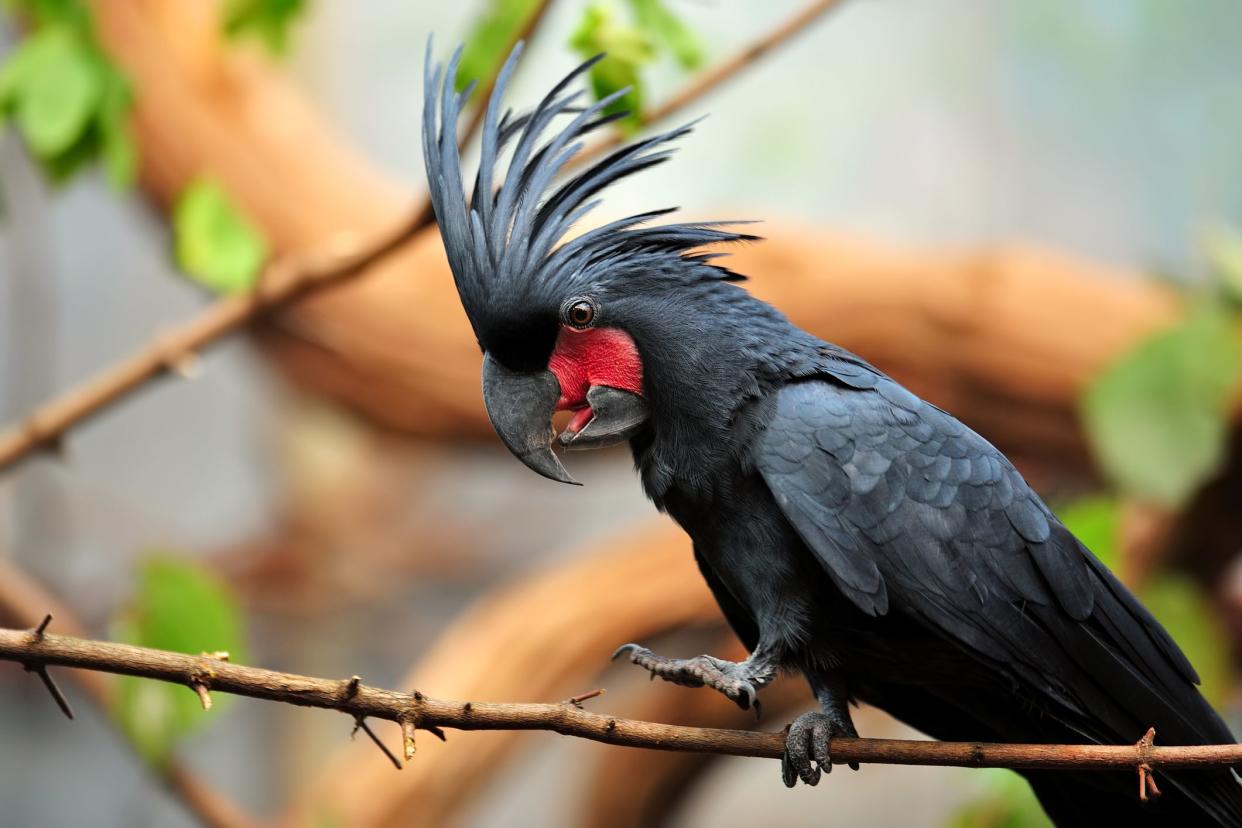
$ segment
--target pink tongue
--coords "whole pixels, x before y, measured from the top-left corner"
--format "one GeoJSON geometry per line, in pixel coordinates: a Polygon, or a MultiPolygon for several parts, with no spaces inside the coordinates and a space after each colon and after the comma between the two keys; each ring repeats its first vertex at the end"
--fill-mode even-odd
{"type": "Polygon", "coordinates": [[[585,407],[576,411],[568,424],[565,431],[572,434],[576,434],[586,426],[593,416],[593,413],[590,407],[585,407]]]}

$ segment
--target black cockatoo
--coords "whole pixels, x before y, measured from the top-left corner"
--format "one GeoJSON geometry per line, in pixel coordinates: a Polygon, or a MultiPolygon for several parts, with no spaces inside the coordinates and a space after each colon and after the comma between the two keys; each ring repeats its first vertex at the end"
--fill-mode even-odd
{"type": "MultiPolygon", "coordinates": [[[[856,355],[810,335],[735,284],[740,278],[704,249],[753,238],[714,223],[654,224],[668,209],[632,216],[563,240],[610,183],[665,161],[688,126],[631,143],[561,183],[555,181],[586,135],[616,118],[605,113],[617,94],[588,106],[572,87],[595,61],[578,66],[526,114],[501,113],[501,99],[521,48],[509,56],[486,106],[478,172],[466,193],[457,143],[457,119],[470,90],[453,91],[460,49],[445,69],[432,66],[429,47],[422,140],[430,192],[457,289],[483,353],[484,405],[501,440],[526,466],[555,481],[574,482],[552,450],[629,444],[645,493],[690,534],[698,563],[726,618],[751,654],[739,664],[706,655],[673,660],[632,644],[618,650],[669,682],[714,688],[746,708],[781,669],[802,672],[822,708],[791,724],[782,771],[786,784],[814,783],[831,768],[827,737],[854,733],[850,702],[872,703],[936,739],[1008,742],[1131,744],[1153,725],[1162,744],[1230,743],[1233,736],[1196,689],[1197,674],[1169,635],[1101,563],[1063,526],[998,450],[946,412],[920,399],[856,355]],[[553,412],[574,412],[558,438],[551,423],[553,412]],[[512,152],[502,177],[496,167],[504,151],[512,152]]],[[[1141,807],[1133,773],[1046,771],[1025,774],[1049,815],[1061,825],[1142,824],[1180,817],[1184,824],[1242,825],[1242,791],[1230,768],[1162,774],[1163,798],[1141,807]]]]}

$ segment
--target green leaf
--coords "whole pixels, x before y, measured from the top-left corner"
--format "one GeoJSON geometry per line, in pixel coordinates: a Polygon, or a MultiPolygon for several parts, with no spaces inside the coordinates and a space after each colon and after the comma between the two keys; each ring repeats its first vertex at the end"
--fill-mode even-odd
{"type": "Polygon", "coordinates": [[[1111,570],[1116,571],[1120,561],[1118,545],[1120,522],[1120,508],[1116,498],[1102,495],[1083,498],[1055,511],[1059,519],[1093,554],[1111,570]]]}
{"type": "Polygon", "coordinates": [[[5,75],[0,81],[0,97],[10,102],[15,117],[35,155],[46,160],[68,150],[82,135],[94,114],[101,90],[101,79],[89,45],[79,34],[66,27],[50,25],[24,41],[11,59],[5,75]]]}
{"type": "Polygon", "coordinates": [[[46,176],[57,184],[63,183],[98,157],[100,149],[99,135],[97,125],[92,123],[82,135],[66,150],[59,154],[42,160],[41,165],[46,176]]]}
{"type": "Polygon", "coordinates": [[[667,49],[672,53],[683,69],[695,69],[702,65],[704,58],[703,49],[697,36],[675,15],[669,10],[662,0],[629,0],[640,27],[652,34],[667,49]]]}
{"type": "Polygon", "coordinates": [[[226,192],[211,180],[197,180],[184,191],[174,207],[173,220],[177,261],[190,277],[214,291],[232,293],[248,290],[253,286],[268,252],[266,243],[259,232],[235,207],[226,192]]]}
{"type": "Polygon", "coordinates": [[[80,0],[20,0],[9,4],[35,23],[33,33],[17,48],[0,69],[0,129],[8,119],[18,123],[34,156],[38,159],[50,180],[61,182],[96,159],[102,159],[111,182],[119,188],[133,182],[137,155],[126,124],[131,101],[127,80],[99,48],[91,31],[89,11],[80,0]]]}
{"type": "Polygon", "coordinates": [[[1181,324],[1147,339],[1115,362],[1090,384],[1079,404],[1093,452],[1104,470],[1124,492],[1168,506],[1178,507],[1220,466],[1227,438],[1227,409],[1242,359],[1236,328],[1230,316],[1217,307],[1206,305],[1191,312],[1181,324]]]}
{"type": "MultiPolygon", "coordinates": [[[[245,661],[243,621],[238,605],[225,586],[197,563],[177,558],[162,556],[149,559],[142,567],[137,593],[130,607],[117,622],[114,634],[121,641],[140,646],[191,654],[226,650],[232,660],[245,661]]],[[[180,739],[208,721],[196,695],[187,687],[134,677],[121,677],[114,712],[121,728],[144,758],[158,766],[165,764],[180,739]]],[[[213,696],[214,709],[230,702],[227,696],[213,696]]]]}
{"type": "Polygon", "coordinates": [[[474,21],[466,38],[462,56],[454,82],[457,90],[462,90],[469,82],[490,77],[499,67],[506,57],[511,44],[539,5],[538,0],[489,0],[474,21]]]}
{"type": "Polygon", "coordinates": [[[982,795],[965,805],[950,817],[946,824],[950,828],[1050,828],[1051,824],[1025,780],[1014,772],[1000,769],[985,769],[977,772],[986,780],[986,790],[982,795]]]}
{"type": "Polygon", "coordinates": [[[586,59],[602,52],[607,55],[592,67],[590,78],[593,92],[597,100],[629,87],[629,91],[605,110],[608,114],[625,111],[630,115],[620,123],[632,129],[640,126],[644,91],[639,68],[653,60],[656,52],[650,38],[640,29],[617,22],[610,8],[602,5],[592,5],[585,10],[583,20],[571,38],[570,45],[586,59]]]}
{"type": "Polygon", "coordinates": [[[22,14],[39,25],[57,24],[71,26],[83,32],[88,30],[90,23],[90,12],[82,0],[5,0],[3,5],[12,12],[22,14]]]}
{"type": "Polygon", "coordinates": [[[292,25],[306,10],[308,0],[226,0],[223,18],[223,29],[229,38],[253,37],[259,39],[273,55],[283,55],[288,49],[289,35],[292,25]]]}
{"type": "Polygon", "coordinates": [[[110,182],[117,189],[131,186],[136,175],[137,163],[137,152],[128,128],[128,115],[132,99],[132,94],[126,79],[116,71],[108,71],[97,118],[101,158],[110,182]]]}

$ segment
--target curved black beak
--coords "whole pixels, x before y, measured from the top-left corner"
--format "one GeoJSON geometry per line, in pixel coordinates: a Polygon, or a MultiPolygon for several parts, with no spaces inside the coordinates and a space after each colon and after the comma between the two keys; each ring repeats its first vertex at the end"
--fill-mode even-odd
{"type": "Polygon", "coordinates": [[[559,382],[550,371],[542,370],[527,373],[510,370],[489,355],[485,355],[482,372],[482,387],[485,406],[491,423],[504,444],[522,463],[543,476],[567,484],[580,485],[567,471],[551,449],[555,433],[551,420],[561,394],[559,382]]]}

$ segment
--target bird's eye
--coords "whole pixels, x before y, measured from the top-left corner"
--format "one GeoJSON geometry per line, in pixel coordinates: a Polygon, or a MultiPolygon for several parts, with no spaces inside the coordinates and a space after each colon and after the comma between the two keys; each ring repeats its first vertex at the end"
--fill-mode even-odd
{"type": "Polygon", "coordinates": [[[589,299],[584,297],[570,300],[565,306],[564,315],[565,321],[574,328],[583,329],[590,327],[594,321],[596,313],[595,303],[589,299]]]}

